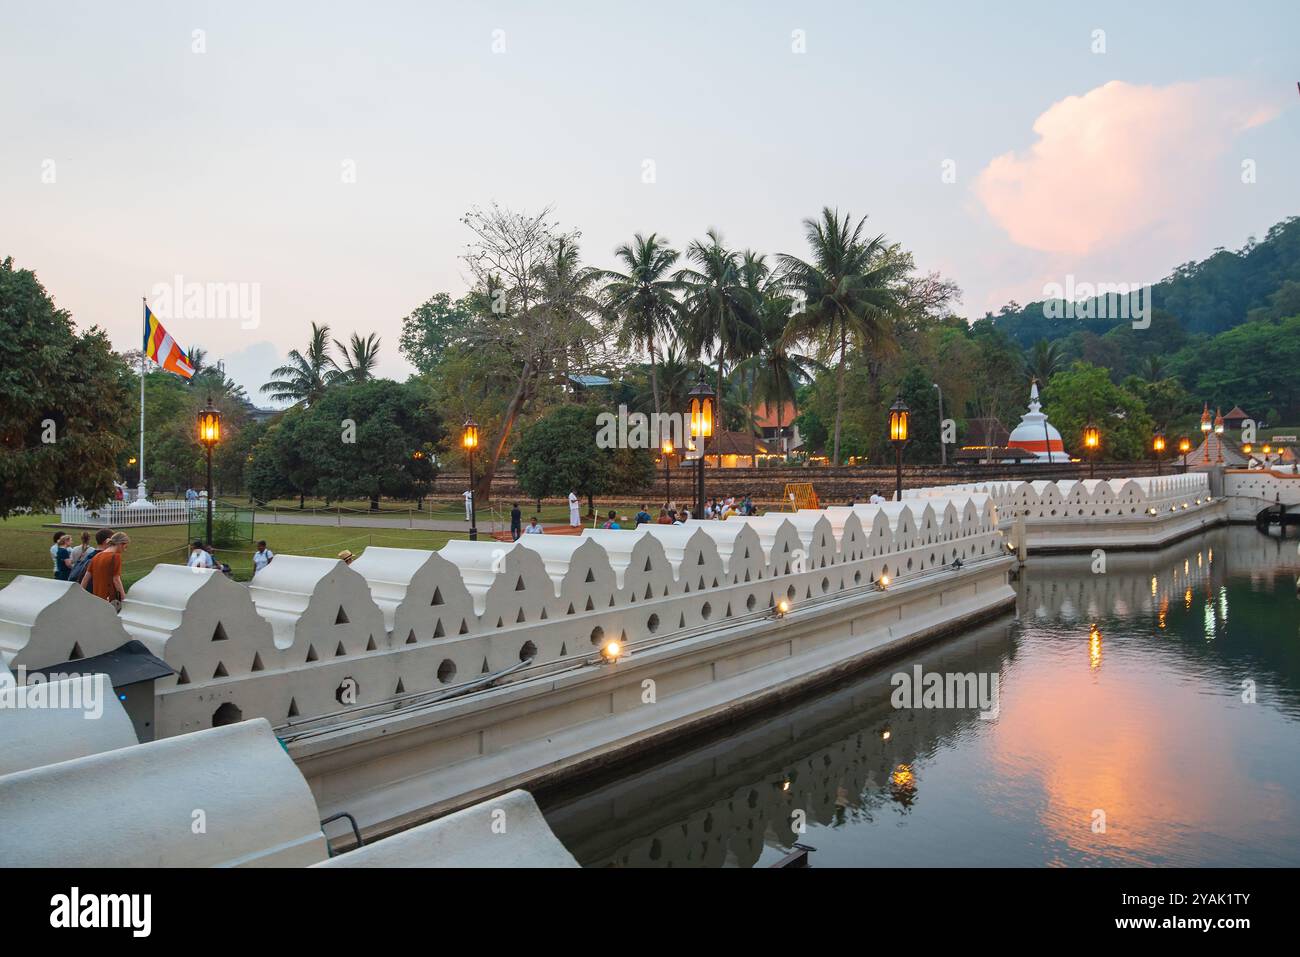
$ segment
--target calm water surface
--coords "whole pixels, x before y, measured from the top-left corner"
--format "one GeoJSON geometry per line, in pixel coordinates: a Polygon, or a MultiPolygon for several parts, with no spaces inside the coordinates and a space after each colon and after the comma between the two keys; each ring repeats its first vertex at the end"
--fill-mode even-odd
{"type": "Polygon", "coordinates": [[[931,646],[831,691],[745,724],[665,759],[542,798],[547,820],[585,866],[766,866],[782,857],[796,840],[814,847],[813,866],[1034,866],[1129,865],[1300,866],[1300,609],[1297,544],[1236,526],[1215,531],[1155,553],[1109,555],[1105,574],[1093,574],[1091,557],[1033,558],[1018,584],[1018,614],[931,646]],[[974,709],[894,710],[890,676],[920,663],[926,671],[997,674],[1001,707],[995,720],[982,720],[974,709]]]}

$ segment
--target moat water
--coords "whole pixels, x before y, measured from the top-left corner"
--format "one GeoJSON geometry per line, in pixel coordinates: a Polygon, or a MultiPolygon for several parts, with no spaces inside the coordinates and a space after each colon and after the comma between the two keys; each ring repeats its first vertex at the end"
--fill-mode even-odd
{"type": "Polygon", "coordinates": [[[796,842],[812,847],[811,866],[1093,866],[1097,865],[1300,866],[1300,557],[1296,542],[1235,526],[1216,530],[1155,553],[1110,553],[1101,573],[1090,556],[1032,558],[1019,579],[1017,613],[897,659],[831,690],[736,725],[723,734],[541,799],[550,825],[584,866],[763,867],[782,859],[796,842]],[[924,673],[981,675],[998,689],[997,715],[982,719],[979,707],[894,708],[895,676],[919,665],[924,673]]]}

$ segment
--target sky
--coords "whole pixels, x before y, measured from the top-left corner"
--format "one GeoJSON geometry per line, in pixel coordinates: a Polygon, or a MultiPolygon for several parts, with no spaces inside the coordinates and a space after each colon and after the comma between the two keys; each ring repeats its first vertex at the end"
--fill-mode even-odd
{"type": "Polygon", "coordinates": [[[563,227],[580,229],[584,259],[602,268],[635,232],[658,232],[680,248],[715,226],[734,247],[804,255],[803,220],[829,205],[855,216],[963,289],[958,313],[974,319],[1008,301],[1035,302],[1050,282],[1154,282],[1218,247],[1234,249],[1300,209],[1299,3],[1105,3],[633,2],[215,3],[159,2],[31,4],[0,0],[0,254],[33,271],[80,326],[100,325],[120,350],[139,347],[144,296],[182,346],[201,346],[254,396],[270,371],[322,321],[342,340],[355,331],[382,336],[379,373],[400,378],[410,371],[397,349],[402,317],[436,292],[466,291],[464,211],[493,201],[528,212],[550,205],[563,227]],[[234,291],[232,300],[185,304],[185,285],[234,291]]]}

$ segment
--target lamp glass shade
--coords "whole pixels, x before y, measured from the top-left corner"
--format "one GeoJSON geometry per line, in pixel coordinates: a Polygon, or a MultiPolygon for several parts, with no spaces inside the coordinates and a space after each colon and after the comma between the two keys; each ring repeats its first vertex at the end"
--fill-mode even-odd
{"type": "Polygon", "coordinates": [[[1164,434],[1157,432],[1153,439],[1153,450],[1157,453],[1163,453],[1166,448],[1166,440],[1164,434]]]}
{"type": "Polygon", "coordinates": [[[1085,427],[1083,435],[1084,444],[1087,449],[1093,450],[1099,447],[1100,441],[1100,435],[1099,431],[1095,425],[1090,424],[1085,427]]]}
{"type": "Polygon", "coordinates": [[[198,438],[201,444],[211,447],[220,442],[221,432],[221,415],[219,411],[209,406],[198,413],[198,438]]]}
{"type": "Polygon", "coordinates": [[[690,410],[691,435],[697,437],[709,438],[713,434],[714,398],[711,393],[707,395],[692,395],[690,410]]]}
{"type": "Polygon", "coordinates": [[[889,409],[889,424],[890,442],[897,444],[907,443],[909,437],[909,431],[910,409],[900,398],[889,409]]]}
{"type": "Polygon", "coordinates": [[[479,432],[477,424],[473,420],[469,420],[464,424],[462,438],[462,447],[468,450],[473,450],[477,448],[479,443],[479,432]]]}

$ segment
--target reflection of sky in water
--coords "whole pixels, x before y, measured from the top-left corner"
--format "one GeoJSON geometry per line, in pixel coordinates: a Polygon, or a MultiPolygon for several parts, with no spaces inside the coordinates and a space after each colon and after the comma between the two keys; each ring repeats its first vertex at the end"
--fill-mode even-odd
{"type": "Polygon", "coordinates": [[[940,643],[858,682],[735,730],[730,739],[684,753],[670,761],[547,803],[547,818],[585,864],[673,865],[768,864],[780,858],[795,839],[815,847],[813,866],[1166,864],[1244,866],[1300,865],[1300,606],[1295,545],[1268,539],[1251,528],[1231,528],[1147,556],[1111,554],[1106,575],[1089,574],[1090,558],[1033,559],[1021,585],[1021,620],[940,643]],[[890,710],[888,675],[919,663],[928,671],[998,671],[1001,711],[996,721],[978,720],[974,711],[910,713],[890,710]],[[795,836],[787,824],[793,812],[806,814],[807,830],[795,836]]]}

